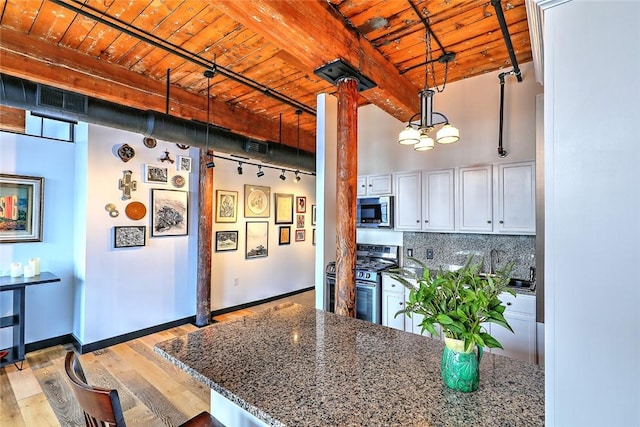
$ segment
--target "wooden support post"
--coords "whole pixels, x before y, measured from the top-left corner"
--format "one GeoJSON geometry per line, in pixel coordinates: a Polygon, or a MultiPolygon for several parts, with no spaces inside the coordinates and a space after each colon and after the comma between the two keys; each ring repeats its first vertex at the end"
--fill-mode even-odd
{"type": "Polygon", "coordinates": [[[197,282],[196,326],[201,327],[210,324],[211,304],[211,261],[212,239],[213,207],[213,169],[208,169],[206,165],[208,161],[208,154],[205,148],[200,148],[199,153],[199,204],[198,237],[197,282]]]}
{"type": "Polygon", "coordinates": [[[336,236],[336,261],[335,314],[351,317],[356,317],[355,302],[355,272],[356,250],[356,226],[357,168],[357,111],[358,105],[357,80],[353,78],[341,78],[337,84],[338,89],[337,152],[337,186],[336,205],[337,213],[336,236]]]}

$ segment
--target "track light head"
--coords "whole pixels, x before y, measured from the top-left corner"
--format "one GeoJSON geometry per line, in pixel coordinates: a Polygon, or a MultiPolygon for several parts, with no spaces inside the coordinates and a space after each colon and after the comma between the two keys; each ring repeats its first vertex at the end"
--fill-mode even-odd
{"type": "Polygon", "coordinates": [[[264,172],[262,170],[262,166],[258,166],[258,170],[259,169],[256,175],[258,176],[256,177],[260,177],[264,176],[264,172]]]}
{"type": "Polygon", "coordinates": [[[299,171],[296,171],[295,173],[295,177],[294,179],[296,183],[300,182],[301,178],[299,175],[299,171]]]}
{"type": "Polygon", "coordinates": [[[206,163],[206,168],[211,169],[209,168],[214,168],[215,166],[215,164],[213,160],[210,161],[206,163]]]}
{"type": "Polygon", "coordinates": [[[242,162],[239,162],[239,166],[237,167],[237,171],[239,175],[242,175],[243,173],[242,162]]]}
{"type": "Polygon", "coordinates": [[[285,171],[286,170],[282,169],[282,172],[280,176],[279,177],[280,179],[284,181],[286,180],[285,171]]]}

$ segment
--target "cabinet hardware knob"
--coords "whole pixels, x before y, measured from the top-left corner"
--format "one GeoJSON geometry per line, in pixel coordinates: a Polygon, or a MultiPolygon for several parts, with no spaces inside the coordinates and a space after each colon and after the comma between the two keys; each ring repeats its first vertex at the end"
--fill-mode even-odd
{"type": "Polygon", "coordinates": [[[394,287],[397,285],[393,284],[390,286],[394,287]]]}
{"type": "Polygon", "coordinates": [[[505,304],[509,306],[513,304],[511,302],[507,302],[507,303],[505,304]]]}
{"type": "Polygon", "coordinates": [[[487,223],[490,224],[491,222],[491,220],[488,220],[487,223]]]}
{"type": "Polygon", "coordinates": [[[505,222],[502,220],[500,220],[499,223],[502,224],[505,222]]]}
{"type": "Polygon", "coordinates": [[[404,304],[401,302],[398,304],[402,306],[404,304]]]}
{"type": "Polygon", "coordinates": [[[372,184],[369,184],[369,187],[372,187],[372,184]]]}
{"type": "Polygon", "coordinates": [[[427,223],[430,221],[428,220],[423,221],[426,223],[427,223]]]}
{"type": "Polygon", "coordinates": [[[421,220],[416,220],[416,223],[419,223],[420,221],[421,220]]]}

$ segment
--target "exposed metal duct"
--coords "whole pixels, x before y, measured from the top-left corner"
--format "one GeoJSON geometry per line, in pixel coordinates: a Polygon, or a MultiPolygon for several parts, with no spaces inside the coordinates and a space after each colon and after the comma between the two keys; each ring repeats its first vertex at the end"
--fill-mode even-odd
{"type": "Polygon", "coordinates": [[[492,0],[491,3],[495,10],[496,14],[510,59],[513,69],[514,74],[519,82],[522,82],[523,79],[520,71],[508,28],[504,14],[502,9],[501,0],[492,0]]]}
{"type": "MultiPolygon", "coordinates": [[[[150,110],[144,111],[110,102],[41,85],[15,77],[0,73],[0,105],[23,109],[68,120],[85,122],[120,129],[163,140],[198,147],[206,147],[207,123],[183,119],[150,110]],[[55,91],[60,91],[62,95],[82,96],[86,98],[86,114],[77,108],[56,107],[38,102],[38,93],[43,87],[55,91]]],[[[315,154],[305,151],[300,151],[299,158],[295,147],[269,142],[267,150],[247,150],[257,142],[246,137],[218,127],[209,125],[209,147],[215,151],[248,157],[261,162],[300,170],[315,171],[315,154]]]]}

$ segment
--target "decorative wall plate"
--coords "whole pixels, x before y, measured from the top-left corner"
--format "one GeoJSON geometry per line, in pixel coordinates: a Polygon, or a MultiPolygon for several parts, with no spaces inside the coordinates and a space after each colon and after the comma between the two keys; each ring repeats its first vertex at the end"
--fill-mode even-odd
{"type": "Polygon", "coordinates": [[[145,137],[143,140],[143,142],[144,146],[148,148],[152,148],[156,147],[157,143],[156,139],[149,137],[145,137]]]}
{"type": "Polygon", "coordinates": [[[184,177],[180,175],[175,175],[172,179],[172,181],[173,185],[177,188],[181,188],[185,185],[186,181],[184,177]]]}
{"type": "Polygon", "coordinates": [[[125,213],[130,219],[135,220],[139,220],[143,218],[146,214],[147,208],[140,202],[135,201],[128,204],[125,209],[125,213]]]}
{"type": "Polygon", "coordinates": [[[135,156],[135,151],[132,147],[125,143],[121,146],[119,148],[117,152],[118,156],[120,157],[123,162],[127,162],[135,156]]]}

